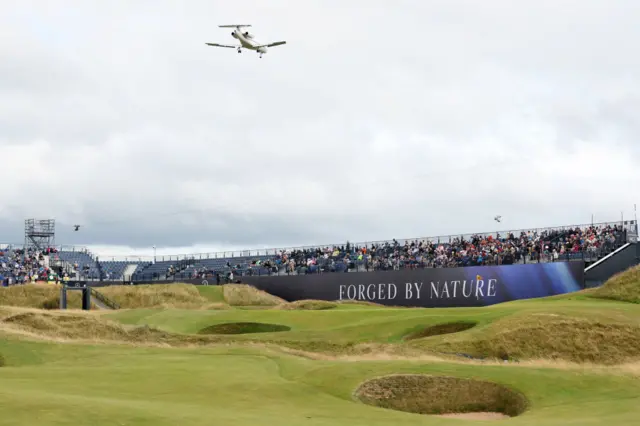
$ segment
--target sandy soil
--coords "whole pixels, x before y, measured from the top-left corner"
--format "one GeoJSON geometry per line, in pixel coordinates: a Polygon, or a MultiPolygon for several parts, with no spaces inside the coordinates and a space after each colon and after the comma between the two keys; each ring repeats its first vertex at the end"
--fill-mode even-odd
{"type": "Polygon", "coordinates": [[[479,412],[475,413],[456,413],[440,415],[438,417],[457,419],[464,420],[480,420],[484,421],[491,420],[500,420],[507,419],[510,417],[501,413],[487,412],[479,412]]]}

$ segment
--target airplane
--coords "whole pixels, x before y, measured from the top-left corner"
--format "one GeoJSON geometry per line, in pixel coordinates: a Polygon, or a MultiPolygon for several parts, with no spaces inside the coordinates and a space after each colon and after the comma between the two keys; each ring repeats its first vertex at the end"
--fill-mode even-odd
{"type": "Polygon", "coordinates": [[[243,48],[256,51],[259,55],[262,59],[262,55],[267,53],[267,48],[286,44],[286,41],[280,41],[267,44],[262,44],[255,40],[253,35],[246,31],[243,32],[242,28],[251,27],[251,25],[219,25],[220,28],[234,28],[231,35],[241,43],[238,45],[229,45],[214,43],[204,43],[209,46],[237,49],[237,53],[241,53],[243,48]]]}

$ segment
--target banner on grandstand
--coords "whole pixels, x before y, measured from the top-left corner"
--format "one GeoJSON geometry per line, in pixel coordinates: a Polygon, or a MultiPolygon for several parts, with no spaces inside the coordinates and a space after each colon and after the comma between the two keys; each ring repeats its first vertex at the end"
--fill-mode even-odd
{"type": "MultiPolygon", "coordinates": [[[[410,270],[351,273],[330,273],[293,276],[263,276],[243,277],[242,282],[289,301],[311,299],[332,301],[340,300],[364,301],[393,306],[437,307],[462,307],[485,306],[509,301],[550,296],[574,292],[584,288],[584,262],[564,262],[515,265],[448,268],[431,268],[410,270]]],[[[203,284],[201,280],[189,280],[194,284],[203,284]]]]}

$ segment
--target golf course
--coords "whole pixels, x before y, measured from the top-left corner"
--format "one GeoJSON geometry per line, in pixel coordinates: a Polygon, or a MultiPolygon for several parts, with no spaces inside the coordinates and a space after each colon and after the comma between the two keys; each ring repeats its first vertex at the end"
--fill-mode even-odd
{"type": "Polygon", "coordinates": [[[223,425],[234,426],[275,425],[388,426],[504,424],[528,426],[550,425],[635,425],[640,417],[640,268],[636,267],[613,277],[602,287],[554,297],[515,301],[482,308],[402,308],[355,302],[299,301],[290,303],[245,285],[201,286],[181,284],[100,287],[98,291],[118,304],[119,309],[80,311],[80,295],[70,293],[67,311],[56,310],[60,290],[56,285],[29,285],[0,288],[0,425],[139,425],[160,426],[223,425]]]}

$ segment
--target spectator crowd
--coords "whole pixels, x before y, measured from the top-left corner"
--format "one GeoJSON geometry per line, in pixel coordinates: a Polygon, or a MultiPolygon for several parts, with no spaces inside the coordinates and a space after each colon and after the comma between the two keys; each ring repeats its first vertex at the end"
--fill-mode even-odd
{"type": "Polygon", "coordinates": [[[0,250],[0,284],[5,286],[15,284],[20,284],[39,281],[58,282],[60,279],[59,275],[45,264],[45,256],[55,253],[57,249],[51,248],[40,251],[30,249],[26,251],[22,248],[18,249],[5,248],[0,250]]]}
{"type": "MultiPolygon", "coordinates": [[[[576,259],[595,260],[609,253],[626,242],[626,229],[621,225],[604,225],[569,228],[525,231],[515,233],[484,235],[479,234],[468,237],[449,238],[445,241],[433,239],[382,242],[361,245],[348,243],[342,246],[280,250],[277,255],[223,259],[185,259],[175,262],[161,262],[159,273],[154,273],[149,277],[144,276],[147,265],[139,265],[143,270],[137,279],[190,278],[213,278],[217,283],[230,282],[243,275],[288,274],[302,274],[324,272],[395,270],[406,268],[435,268],[544,262],[576,259]]],[[[55,249],[47,249],[43,251],[16,249],[0,249],[0,284],[7,285],[39,281],[57,282],[69,280],[68,274],[50,267],[48,260],[60,266],[62,253],[57,253],[55,249]]],[[[78,256],[68,258],[67,272],[73,275],[79,273],[84,276],[90,276],[91,266],[85,261],[90,260],[96,265],[95,273],[105,279],[111,279],[109,273],[98,260],[84,254],[80,265],[78,256]]]]}
{"type": "MultiPolygon", "coordinates": [[[[347,244],[342,246],[282,251],[272,258],[253,260],[244,265],[227,263],[225,270],[234,272],[238,275],[249,275],[271,273],[294,273],[301,274],[321,272],[344,272],[356,270],[395,270],[405,268],[426,268],[501,265],[580,259],[593,260],[614,250],[626,241],[626,232],[621,225],[607,225],[570,228],[566,229],[533,231],[523,231],[518,234],[474,235],[468,238],[460,237],[444,242],[430,240],[396,241],[358,245],[347,244]]],[[[195,276],[210,276],[220,271],[202,269],[196,271],[195,276]]]]}

